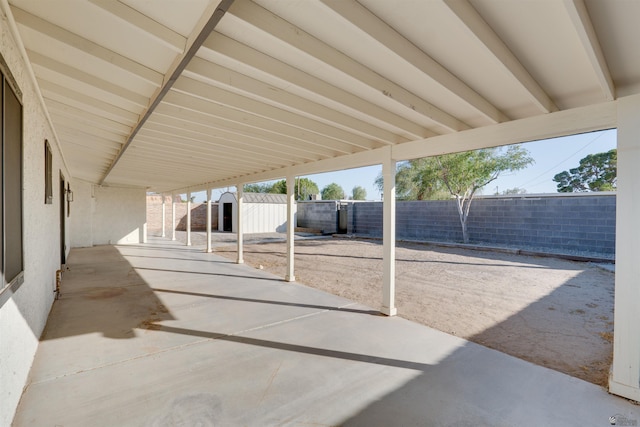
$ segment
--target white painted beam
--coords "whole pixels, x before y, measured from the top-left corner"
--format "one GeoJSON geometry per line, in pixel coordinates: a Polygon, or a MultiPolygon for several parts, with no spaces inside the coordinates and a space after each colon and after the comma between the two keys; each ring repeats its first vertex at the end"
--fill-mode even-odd
{"type": "Polygon", "coordinates": [[[259,101],[296,114],[334,126],[353,133],[361,137],[372,139],[386,145],[407,140],[398,138],[395,134],[348,115],[289,92],[278,87],[265,83],[243,74],[197,57],[190,62],[185,71],[184,75],[201,80],[205,80],[212,85],[248,96],[259,101]]]}
{"type": "Polygon", "coordinates": [[[270,120],[244,111],[236,110],[199,98],[187,94],[171,91],[165,98],[163,104],[159,108],[166,104],[182,110],[187,115],[196,115],[200,114],[211,117],[223,126],[225,130],[241,128],[260,133],[271,139],[277,139],[281,137],[284,144],[293,144],[308,152],[320,154],[324,156],[335,156],[341,153],[327,145],[329,139],[322,136],[294,126],[288,123],[270,120]]]}
{"type": "Polygon", "coordinates": [[[397,310],[395,304],[395,254],[396,232],[396,200],[395,187],[396,163],[392,156],[391,150],[388,150],[387,155],[382,165],[383,183],[383,280],[382,287],[383,291],[381,312],[388,316],[393,316],[397,314],[397,310]]]}
{"type": "Polygon", "coordinates": [[[286,163],[291,164],[296,163],[300,163],[311,160],[307,157],[301,157],[293,152],[278,150],[262,146],[259,141],[248,141],[223,131],[214,132],[209,128],[205,126],[177,120],[169,117],[165,119],[152,120],[148,121],[144,130],[156,131],[166,133],[169,138],[176,137],[187,139],[191,139],[195,142],[206,143],[205,146],[221,151],[225,154],[237,156],[240,158],[253,155],[272,162],[286,163]]]}
{"type": "Polygon", "coordinates": [[[176,241],[176,211],[175,194],[171,193],[172,203],[172,241],[176,241]]]}
{"type": "MultiPolygon", "coordinates": [[[[294,166],[284,169],[278,169],[245,175],[241,177],[244,183],[251,183],[285,178],[289,170],[297,176],[334,171],[380,164],[384,161],[386,150],[383,148],[374,150],[366,151],[347,156],[341,156],[329,159],[326,159],[311,163],[294,166]]],[[[193,191],[200,191],[205,185],[209,185],[213,187],[224,187],[234,185],[232,179],[225,179],[188,187],[193,191]]]]}
{"type": "Polygon", "coordinates": [[[161,194],[162,200],[162,210],[161,229],[161,237],[166,237],[165,226],[166,205],[165,198],[166,200],[165,194],[161,194]]]}
{"type": "Polygon", "coordinates": [[[497,108],[428,55],[363,6],[354,1],[334,0],[322,0],[328,7],[392,52],[422,72],[430,79],[450,92],[493,123],[505,122],[509,119],[497,108]]]}
{"type": "Polygon", "coordinates": [[[206,191],[206,224],[206,252],[211,254],[212,250],[212,230],[211,226],[212,218],[212,189],[208,188],[206,191]]]}
{"type": "Polygon", "coordinates": [[[587,56],[600,85],[606,100],[609,101],[614,100],[616,96],[615,86],[600,44],[587,9],[584,0],[564,0],[564,4],[568,14],[573,24],[579,39],[587,56]]]}
{"type": "Polygon", "coordinates": [[[313,146],[314,153],[307,148],[303,149],[299,147],[301,144],[283,136],[272,136],[246,130],[229,129],[228,122],[218,126],[212,117],[193,112],[189,115],[178,113],[179,108],[163,103],[149,120],[148,124],[159,123],[180,129],[190,130],[211,136],[215,136],[229,142],[233,141],[233,147],[244,147],[252,153],[256,153],[256,149],[278,154],[282,157],[283,151],[299,158],[306,162],[318,160],[330,154],[331,150],[323,150],[319,147],[313,146]],[[160,113],[160,110],[166,111],[175,108],[177,115],[160,113]],[[317,154],[318,150],[328,154],[321,156],[317,154]]]}
{"type": "Polygon", "coordinates": [[[155,120],[156,117],[171,118],[173,124],[179,121],[204,126],[210,129],[210,132],[237,140],[241,140],[258,143],[275,151],[290,151],[296,155],[314,160],[335,155],[335,151],[316,145],[306,145],[302,147],[302,140],[264,128],[260,129],[253,123],[239,122],[235,120],[242,116],[248,116],[241,112],[234,112],[238,115],[230,115],[226,118],[215,115],[210,111],[197,111],[189,110],[164,102],[156,110],[150,121],[155,120]]]}
{"type": "Polygon", "coordinates": [[[521,86],[526,92],[530,99],[541,111],[546,113],[559,110],[558,108],[545,91],[531,75],[507,46],[474,8],[468,0],[442,0],[475,38],[494,56],[496,60],[521,86]]]}
{"type": "Polygon", "coordinates": [[[186,38],[174,31],[123,3],[119,1],[107,0],[88,0],[102,9],[107,11],[115,16],[147,33],[166,46],[178,53],[184,53],[186,45],[186,38]]]}
{"type": "Polygon", "coordinates": [[[640,174],[640,138],[640,94],[618,99],[618,119],[617,142],[618,157],[617,174],[616,239],[615,302],[614,309],[614,341],[612,370],[609,382],[609,392],[640,402],[640,311],[638,307],[640,300],[640,264],[637,259],[640,252],[640,174]]]}
{"type": "Polygon", "coordinates": [[[58,117],[63,116],[69,119],[84,123],[92,127],[97,128],[125,136],[130,132],[131,126],[117,121],[102,117],[86,110],[62,103],[53,99],[48,99],[47,104],[50,114],[58,117]]]}
{"type": "Polygon", "coordinates": [[[119,107],[63,86],[39,78],[38,81],[40,87],[43,92],[44,99],[52,98],[56,99],[60,102],[65,103],[65,99],[75,101],[78,108],[83,108],[93,112],[102,117],[122,122],[124,121],[128,122],[135,121],[139,112],[119,107]],[[54,98],[53,94],[60,95],[54,98]],[[86,108],[91,106],[91,109],[86,108]]]}
{"type": "MultiPolygon", "coordinates": [[[[536,116],[473,129],[467,131],[427,138],[391,146],[393,159],[398,161],[476,149],[494,147],[607,129],[615,128],[617,124],[616,101],[536,116]]],[[[245,183],[257,182],[275,179],[282,179],[288,171],[298,176],[319,173],[329,172],[378,164],[382,164],[386,158],[384,148],[377,149],[296,166],[278,170],[272,170],[204,183],[187,187],[192,191],[200,191],[207,186],[222,187],[234,185],[240,179],[245,183]]],[[[185,189],[167,189],[167,191],[176,191],[185,189]]]]}
{"type": "Polygon", "coordinates": [[[616,127],[616,102],[608,102],[595,105],[536,116],[488,126],[454,134],[443,135],[431,138],[410,142],[393,147],[393,158],[399,161],[417,158],[513,144],[607,129],[616,127]]]}
{"type": "Polygon", "coordinates": [[[34,15],[12,5],[11,10],[15,18],[19,23],[45,35],[83,52],[88,55],[93,56],[124,70],[137,77],[154,85],[161,86],[164,75],[143,65],[69,31],[58,26],[46,20],[34,15]]]}
{"type": "Polygon", "coordinates": [[[172,89],[235,109],[251,113],[255,115],[291,125],[325,137],[325,144],[337,151],[347,154],[362,149],[378,148],[383,144],[355,134],[280,108],[275,107],[245,96],[240,95],[184,76],[175,83],[172,89]]]}
{"type": "Polygon", "coordinates": [[[284,167],[292,164],[292,160],[288,160],[283,156],[280,158],[264,155],[262,160],[250,157],[250,153],[243,150],[233,150],[231,145],[222,145],[217,148],[212,146],[210,142],[201,140],[197,138],[191,138],[175,134],[164,132],[154,129],[150,125],[140,132],[140,140],[153,141],[153,144],[158,144],[158,149],[161,153],[165,146],[167,152],[175,152],[186,151],[191,153],[197,152],[203,155],[199,158],[204,158],[208,155],[222,162],[229,160],[242,166],[254,166],[262,171],[270,165],[276,167],[284,167]]]}
{"type": "Polygon", "coordinates": [[[337,106],[351,110],[353,114],[359,115],[365,120],[371,121],[378,126],[383,127],[408,139],[423,138],[436,135],[435,133],[409,120],[361,98],[333,85],[239,42],[219,33],[215,33],[203,45],[203,47],[231,59],[277,78],[290,85],[294,85],[305,91],[326,99],[329,106],[337,106]]]}
{"type": "Polygon", "coordinates": [[[100,182],[103,183],[128,149],[132,141],[156,108],[173,86],[176,81],[181,75],[189,61],[193,58],[202,44],[213,30],[225,13],[229,6],[235,0],[220,0],[218,1],[211,1],[194,27],[191,34],[187,39],[183,53],[177,56],[164,74],[162,79],[162,83],[152,95],[148,106],[144,112],[140,114],[121,151],[111,164],[100,182]]]}
{"type": "Polygon", "coordinates": [[[191,197],[191,192],[187,192],[187,208],[186,235],[186,244],[187,246],[191,246],[191,197]]]}
{"type": "Polygon", "coordinates": [[[287,268],[285,277],[285,281],[290,282],[295,282],[295,277],[294,261],[295,253],[294,247],[295,233],[295,215],[294,211],[295,205],[295,175],[289,174],[286,176],[287,196],[287,268]]]}
{"type": "Polygon", "coordinates": [[[79,131],[89,135],[95,135],[103,139],[119,143],[120,144],[124,143],[126,136],[119,132],[115,131],[112,129],[104,129],[87,120],[85,120],[79,117],[71,117],[66,114],[59,114],[57,110],[51,110],[50,113],[53,121],[58,129],[62,127],[79,131]]]}
{"type": "Polygon", "coordinates": [[[243,236],[244,230],[243,217],[243,184],[236,184],[237,208],[237,213],[236,211],[237,219],[237,253],[236,264],[244,264],[243,253],[243,236]]]}
{"type": "Polygon", "coordinates": [[[454,131],[469,129],[468,125],[400,86],[354,60],[348,56],[328,45],[278,16],[250,1],[241,1],[233,4],[230,10],[231,14],[272,36],[315,58],[371,87],[376,93],[383,93],[391,99],[412,112],[417,112],[445,130],[454,131]]]}
{"type": "Polygon", "coordinates": [[[40,66],[59,74],[97,88],[99,90],[119,97],[144,109],[148,105],[149,99],[148,97],[124,88],[123,87],[100,78],[63,63],[44,55],[30,50],[26,50],[32,64],[40,66]]]}

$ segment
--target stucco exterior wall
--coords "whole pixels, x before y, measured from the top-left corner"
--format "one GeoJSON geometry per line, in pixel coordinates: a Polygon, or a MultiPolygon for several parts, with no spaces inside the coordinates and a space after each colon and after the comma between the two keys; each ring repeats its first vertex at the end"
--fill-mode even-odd
{"type": "Polygon", "coordinates": [[[140,243],[144,241],[144,235],[146,220],[146,189],[119,188],[94,186],[95,210],[93,217],[93,245],[116,244],[125,244],[140,243]]]}
{"type": "Polygon", "coordinates": [[[74,193],[74,200],[71,204],[71,214],[69,222],[69,227],[72,238],[72,247],[88,247],[96,245],[115,244],[131,244],[143,242],[146,220],[146,193],[144,189],[133,188],[103,187],[80,181],[71,187],[74,193]]]}
{"type": "Polygon", "coordinates": [[[39,338],[43,330],[54,298],[55,272],[61,266],[59,173],[69,176],[52,132],[31,81],[17,43],[13,37],[5,16],[0,12],[0,52],[22,93],[23,117],[23,228],[24,282],[14,292],[7,287],[0,295],[0,426],[10,426],[37,348],[39,338]],[[44,204],[44,140],[49,139],[53,157],[53,204],[44,204]]]}
{"type": "Polygon", "coordinates": [[[92,194],[92,184],[82,181],[76,181],[72,188],[74,195],[74,200],[71,204],[71,212],[69,217],[68,226],[71,242],[71,247],[89,247],[93,246],[93,222],[92,218],[95,210],[95,200],[92,194]]]}

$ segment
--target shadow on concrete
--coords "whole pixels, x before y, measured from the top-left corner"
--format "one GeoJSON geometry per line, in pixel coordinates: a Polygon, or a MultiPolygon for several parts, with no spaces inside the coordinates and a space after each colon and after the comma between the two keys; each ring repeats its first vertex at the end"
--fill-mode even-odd
{"type": "MultiPolygon", "coordinates": [[[[54,326],[42,339],[97,333],[109,338],[133,338],[133,328],[165,332],[172,335],[231,343],[239,346],[197,347],[185,339],[164,350],[141,348],[145,353],[85,370],[102,372],[104,390],[86,378],[83,371],[45,381],[29,388],[19,410],[16,426],[27,425],[26,420],[45,420],[52,424],[69,425],[70,414],[94,425],[144,425],[175,408],[171,403],[194,394],[194,390],[204,396],[215,396],[216,408],[208,408],[206,420],[216,420],[215,425],[277,425],[268,421],[274,412],[291,424],[328,425],[326,420],[335,418],[335,410],[347,415],[335,426],[487,426],[606,425],[608,417],[620,412],[632,420],[639,418],[637,409],[624,400],[609,396],[596,386],[401,319],[381,319],[376,316],[361,316],[375,311],[232,296],[160,288],[145,281],[116,247],[108,246],[82,250],[83,259],[97,258],[100,262],[82,263],[72,251],[70,276],[62,299],[55,303],[49,323],[54,326]],[[320,316],[298,316],[235,334],[201,330],[212,322],[205,316],[198,327],[168,322],[175,319],[156,294],[162,293],[251,304],[273,305],[276,311],[285,306],[328,310],[320,316]],[[81,389],[72,398],[59,393],[61,404],[73,405],[74,411],[62,410],[48,414],[38,409],[53,396],[58,385],[64,383],[68,390],[74,390],[73,379],[81,389]],[[188,363],[164,364],[173,350],[193,354],[188,363]],[[276,382],[270,369],[285,362],[291,369],[282,369],[276,382]],[[265,391],[258,390],[257,378],[271,378],[265,391]],[[119,384],[117,375],[128,375],[128,389],[119,384]],[[118,395],[131,404],[122,412],[118,395]],[[248,354],[246,348],[275,350],[248,354]],[[248,395],[261,395],[261,408],[248,395]],[[270,387],[278,388],[265,399],[270,387]],[[230,410],[240,407],[244,414],[230,410]]],[[[499,334],[533,312],[577,310],[585,304],[575,296],[580,282],[578,277],[491,329],[499,334]]],[[[280,294],[280,283],[272,279],[276,296],[280,294]]],[[[221,274],[225,277],[258,278],[253,276],[221,274]]],[[[160,253],[158,259],[175,259],[160,253]]],[[[180,286],[189,286],[186,275],[180,286]]],[[[193,261],[177,255],[176,260],[193,261]]],[[[95,356],[88,349],[87,360],[95,356]]],[[[200,274],[180,270],[182,274],[200,274]]]]}
{"type": "Polygon", "coordinates": [[[78,250],[72,250],[67,263],[68,269],[62,284],[61,297],[54,302],[45,330],[41,338],[42,341],[97,332],[102,333],[105,337],[119,339],[135,338],[134,329],[146,328],[155,322],[175,319],[148,285],[114,246],[98,246],[78,250]],[[100,262],[85,263],[86,259],[96,259],[100,262]]]}
{"type": "MultiPolygon", "coordinates": [[[[292,303],[280,301],[248,298],[235,297],[220,295],[207,294],[191,292],[152,288],[156,292],[168,293],[217,299],[224,300],[246,302],[284,306],[308,308],[324,310],[328,310],[344,312],[381,316],[380,312],[376,310],[367,310],[353,309],[346,307],[338,307],[322,305],[318,305],[298,303],[292,303]]],[[[226,276],[233,277],[260,278],[256,277],[240,276],[236,275],[224,275],[226,276]]],[[[274,279],[267,279],[272,281],[274,279]]]]}

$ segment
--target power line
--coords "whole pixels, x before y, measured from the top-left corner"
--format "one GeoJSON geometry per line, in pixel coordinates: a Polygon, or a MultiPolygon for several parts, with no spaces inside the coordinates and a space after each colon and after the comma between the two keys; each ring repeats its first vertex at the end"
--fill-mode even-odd
{"type": "MultiPolygon", "coordinates": [[[[517,188],[522,188],[553,170],[564,163],[577,154],[584,150],[589,146],[595,142],[605,134],[604,132],[600,132],[598,135],[581,148],[572,154],[567,157],[557,164],[521,185],[517,188]]],[[[536,184],[540,184],[541,182],[536,184]]]]}

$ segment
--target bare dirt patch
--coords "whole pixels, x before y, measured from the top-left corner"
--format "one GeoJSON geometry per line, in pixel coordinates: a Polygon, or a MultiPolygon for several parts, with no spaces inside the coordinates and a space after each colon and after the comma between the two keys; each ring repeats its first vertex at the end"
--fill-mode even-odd
{"type": "MultiPolygon", "coordinates": [[[[416,244],[399,244],[396,250],[396,300],[399,316],[469,340],[514,356],[606,387],[612,352],[614,274],[591,264],[557,259],[416,244]]],[[[382,287],[382,245],[376,241],[336,239],[296,241],[295,272],[297,282],[376,308],[380,307],[382,287]]],[[[246,263],[256,268],[260,266],[276,275],[284,276],[286,267],[286,248],[284,243],[245,244],[244,258],[246,263]]],[[[235,260],[235,246],[220,246],[214,252],[235,260]]]]}

